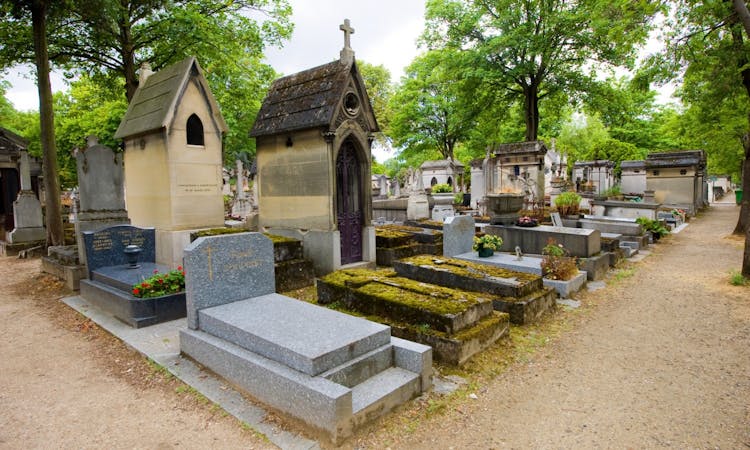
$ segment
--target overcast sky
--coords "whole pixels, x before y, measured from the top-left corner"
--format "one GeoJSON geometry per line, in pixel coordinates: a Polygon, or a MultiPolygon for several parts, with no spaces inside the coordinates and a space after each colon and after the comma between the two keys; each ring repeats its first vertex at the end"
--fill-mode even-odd
{"type": "MultiPolygon", "coordinates": [[[[372,64],[385,66],[391,73],[393,81],[398,81],[404,69],[418,53],[416,41],[423,28],[424,0],[385,0],[371,1],[349,0],[289,0],[293,10],[292,22],[296,25],[292,37],[282,48],[270,48],[266,51],[267,61],[277,72],[287,75],[338,59],[345,38],[339,27],[347,17],[355,31],[351,38],[351,44],[357,59],[372,64]]],[[[20,110],[38,109],[37,89],[33,78],[22,76],[29,71],[17,67],[2,78],[13,84],[6,97],[20,110]]],[[[52,83],[54,91],[65,89],[65,83],[59,75],[53,74],[52,83]]]]}

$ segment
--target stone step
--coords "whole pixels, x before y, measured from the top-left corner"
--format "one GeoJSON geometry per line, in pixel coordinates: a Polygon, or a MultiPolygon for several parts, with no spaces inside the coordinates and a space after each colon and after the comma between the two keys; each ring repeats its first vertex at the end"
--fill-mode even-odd
{"type": "Polygon", "coordinates": [[[301,259],[293,259],[275,263],[275,288],[276,292],[285,292],[302,288],[313,285],[315,276],[314,273],[314,267],[312,261],[301,259]]]}
{"type": "Polygon", "coordinates": [[[438,257],[422,255],[394,262],[394,268],[400,276],[424,282],[452,288],[481,292],[494,295],[516,297],[523,297],[541,289],[543,285],[541,276],[522,272],[518,272],[491,266],[448,257],[438,257]]]}
{"type": "Polygon", "coordinates": [[[321,374],[320,376],[334,382],[351,388],[361,383],[367,379],[393,366],[393,346],[388,344],[351,360],[350,361],[321,374]]]}
{"type": "Polygon", "coordinates": [[[198,315],[198,327],[204,332],[236,344],[248,350],[312,376],[320,374],[390,342],[390,331],[389,327],[273,293],[254,298],[199,310],[198,315]],[[335,323],[337,327],[330,327],[330,323],[335,323]]]}
{"type": "Polygon", "coordinates": [[[320,376],[311,376],[200,330],[184,329],[180,331],[180,347],[182,352],[241,388],[259,400],[328,433],[335,443],[366,422],[384,414],[428,388],[432,365],[431,350],[427,347],[397,339],[392,340],[391,350],[397,357],[393,359],[397,366],[388,368],[350,388],[320,376]]]}
{"type": "Polygon", "coordinates": [[[508,313],[510,317],[510,322],[514,324],[521,325],[534,322],[548,310],[554,309],[556,303],[557,293],[554,288],[546,287],[529,295],[519,298],[506,297],[497,299],[493,301],[495,310],[508,313]]]}
{"type": "Polygon", "coordinates": [[[397,406],[407,401],[420,393],[420,383],[418,374],[398,367],[392,367],[353,387],[352,392],[352,411],[356,422],[370,421],[374,417],[381,416],[397,406]]]}

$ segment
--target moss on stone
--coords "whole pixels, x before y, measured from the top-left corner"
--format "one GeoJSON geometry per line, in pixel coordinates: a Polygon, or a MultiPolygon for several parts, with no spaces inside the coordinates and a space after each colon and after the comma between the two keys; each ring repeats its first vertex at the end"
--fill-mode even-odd
{"type": "Polygon", "coordinates": [[[225,227],[221,228],[216,228],[201,230],[194,232],[190,233],[191,242],[201,237],[216,236],[229,234],[244,233],[249,232],[249,230],[241,228],[232,228],[225,227]]]}
{"type": "Polygon", "coordinates": [[[479,321],[472,327],[460,331],[451,336],[454,339],[463,342],[484,337],[487,333],[491,333],[494,328],[501,323],[509,324],[509,314],[502,312],[494,311],[491,315],[479,321]]]}
{"type": "Polygon", "coordinates": [[[483,264],[447,257],[439,257],[428,255],[419,255],[413,257],[402,259],[402,263],[420,266],[431,267],[438,270],[447,270],[456,275],[470,277],[479,279],[496,278],[511,279],[513,278],[520,282],[524,283],[533,282],[541,277],[538,275],[514,271],[494,266],[483,264]]]}
{"type": "Polygon", "coordinates": [[[296,239],[287,237],[268,233],[262,233],[271,240],[274,244],[298,242],[300,240],[296,239]]]}

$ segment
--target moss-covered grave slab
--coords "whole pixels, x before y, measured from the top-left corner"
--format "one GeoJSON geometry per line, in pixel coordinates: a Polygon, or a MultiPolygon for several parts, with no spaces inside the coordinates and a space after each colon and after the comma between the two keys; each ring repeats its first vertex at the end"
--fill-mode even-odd
{"type": "Polygon", "coordinates": [[[392,266],[393,262],[400,259],[422,254],[428,254],[437,255],[442,254],[442,232],[434,230],[393,224],[389,224],[376,227],[376,263],[380,266],[392,266]]]}
{"type": "Polygon", "coordinates": [[[427,255],[420,255],[393,262],[394,269],[398,275],[412,279],[441,286],[485,293],[495,296],[512,297],[520,298],[540,290],[543,286],[542,277],[538,275],[513,271],[489,265],[476,263],[459,259],[447,257],[438,257],[427,255]]]}
{"type": "Polygon", "coordinates": [[[342,309],[391,326],[393,335],[432,346],[435,359],[450,364],[462,364],[474,354],[492,344],[507,333],[509,324],[509,314],[496,312],[491,297],[476,293],[437,286],[397,276],[393,270],[374,271],[363,269],[353,269],[334,272],[318,280],[317,285],[319,303],[342,309]]]}
{"type": "Polygon", "coordinates": [[[556,300],[558,296],[556,290],[551,287],[543,287],[543,288],[528,295],[519,298],[513,297],[505,297],[497,298],[493,300],[494,307],[496,311],[501,311],[509,314],[511,323],[521,325],[531,323],[537,320],[546,312],[556,308],[556,300]]]}

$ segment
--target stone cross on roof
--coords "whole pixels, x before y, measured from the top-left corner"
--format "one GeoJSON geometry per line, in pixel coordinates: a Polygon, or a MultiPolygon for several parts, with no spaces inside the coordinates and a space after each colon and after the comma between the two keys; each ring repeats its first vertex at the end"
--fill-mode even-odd
{"type": "Polygon", "coordinates": [[[344,47],[341,51],[340,55],[340,59],[342,63],[347,63],[352,61],[354,57],[354,53],[350,45],[350,40],[351,34],[353,34],[355,30],[351,27],[349,19],[345,19],[343,24],[338,28],[344,32],[345,42],[344,47]]]}
{"type": "Polygon", "coordinates": [[[339,27],[341,31],[344,31],[345,41],[345,43],[344,48],[347,49],[351,48],[350,43],[350,36],[352,33],[353,35],[355,30],[351,27],[349,19],[345,19],[343,24],[339,27]]]}

